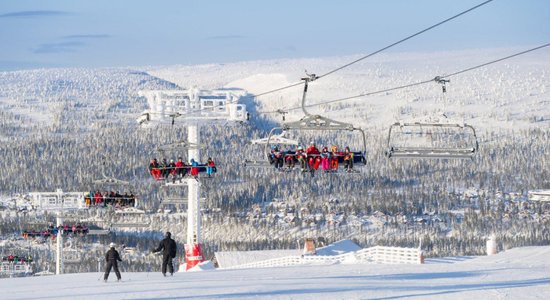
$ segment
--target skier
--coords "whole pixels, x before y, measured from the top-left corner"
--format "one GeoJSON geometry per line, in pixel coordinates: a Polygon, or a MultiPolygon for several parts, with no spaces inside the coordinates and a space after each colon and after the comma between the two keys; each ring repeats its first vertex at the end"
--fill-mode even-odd
{"type": "Polygon", "coordinates": [[[207,168],[206,174],[207,172],[208,177],[212,177],[210,176],[215,172],[216,168],[215,163],[210,156],[207,161],[207,168]]]}
{"type": "Polygon", "coordinates": [[[280,152],[278,147],[276,145],[271,152],[272,158],[272,160],[275,165],[275,169],[280,170],[282,170],[283,166],[284,155],[280,152]]]}
{"type": "Polygon", "coordinates": [[[345,167],[346,172],[352,172],[354,159],[354,153],[350,151],[349,147],[345,147],[344,157],[344,161],[345,167]]]}
{"type": "Polygon", "coordinates": [[[105,256],[106,264],[104,278],[104,280],[106,283],[112,267],[113,269],[114,267],[114,271],[117,277],[117,281],[121,281],[121,276],[120,272],[118,268],[118,261],[122,261],[118,252],[115,248],[116,244],[112,242],[111,242],[109,246],[111,248],[107,252],[105,256]]]}
{"type": "Polygon", "coordinates": [[[328,153],[328,149],[325,145],[325,148],[324,146],[320,155],[321,156],[321,160],[322,168],[324,172],[329,172],[330,170],[330,157],[331,155],[329,151],[328,153]]]}
{"type": "Polygon", "coordinates": [[[338,147],[336,145],[332,145],[331,150],[331,154],[330,165],[331,169],[333,172],[337,172],[338,171],[339,163],[339,158],[341,155],[342,154],[338,151],[338,147]]]}
{"type": "Polygon", "coordinates": [[[199,174],[199,162],[194,160],[193,157],[190,161],[191,166],[191,170],[190,173],[193,177],[197,178],[199,174]]]}
{"type": "Polygon", "coordinates": [[[306,172],[307,159],[302,147],[300,146],[299,145],[295,154],[295,157],[298,162],[300,162],[301,170],[302,172],[306,172]]]}
{"type": "Polygon", "coordinates": [[[314,142],[311,142],[309,147],[306,150],[306,154],[308,158],[308,162],[310,169],[310,170],[313,174],[313,171],[318,169],[321,162],[320,153],[314,142]]]}
{"type": "Polygon", "coordinates": [[[160,180],[161,176],[160,164],[158,162],[156,158],[155,158],[153,159],[152,159],[150,164],[149,165],[149,171],[155,180],[160,180]]]}
{"type": "Polygon", "coordinates": [[[180,178],[183,178],[187,172],[186,166],[184,162],[183,161],[182,157],[179,157],[177,162],[175,163],[176,173],[180,178]]]}
{"type": "Polygon", "coordinates": [[[174,269],[172,262],[173,258],[175,258],[177,250],[177,246],[175,241],[171,237],[171,233],[166,231],[165,237],[160,243],[158,247],[151,250],[152,253],[160,252],[162,249],[163,253],[162,272],[163,276],[166,276],[167,267],[168,265],[168,270],[173,277],[174,269]]]}

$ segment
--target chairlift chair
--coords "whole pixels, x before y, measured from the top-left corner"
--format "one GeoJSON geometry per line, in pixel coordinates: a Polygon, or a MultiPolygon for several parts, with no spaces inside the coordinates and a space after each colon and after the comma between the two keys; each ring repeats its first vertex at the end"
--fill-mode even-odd
{"type": "Polygon", "coordinates": [[[66,263],[79,263],[82,261],[82,257],[80,252],[79,251],[75,249],[70,248],[68,249],[63,249],[63,261],[66,263]]]}
{"type": "MultiPolygon", "coordinates": [[[[305,116],[298,121],[284,123],[281,127],[275,127],[270,132],[265,145],[265,155],[269,157],[271,154],[271,146],[274,145],[278,135],[276,133],[281,130],[283,132],[279,135],[283,135],[289,131],[295,131],[299,132],[308,131],[337,131],[358,132],[360,136],[359,140],[362,145],[362,149],[358,151],[351,151],[354,155],[354,165],[359,166],[366,165],[366,136],[364,131],[360,128],[355,127],[353,124],[338,121],[318,115],[313,115],[307,112],[305,103],[308,87],[308,83],[318,78],[315,74],[307,74],[308,76],[301,79],[305,81],[301,106],[305,116]]],[[[294,155],[294,153],[288,153],[285,155],[294,155]]]]}
{"type": "Polygon", "coordinates": [[[113,228],[145,228],[151,226],[151,220],[149,216],[142,210],[135,208],[125,208],[127,209],[119,210],[115,211],[116,220],[112,221],[110,225],[112,229],[113,228]]]}
{"type": "MultiPolygon", "coordinates": [[[[438,122],[396,122],[389,127],[386,156],[389,158],[421,158],[444,159],[462,159],[473,158],[478,151],[479,147],[475,129],[470,125],[464,123],[438,122]]],[[[451,81],[440,76],[435,76],[434,81],[442,86],[442,93],[446,94],[446,83],[451,81]]]]}
{"type": "Polygon", "coordinates": [[[465,124],[443,123],[424,123],[420,122],[406,123],[398,122],[391,125],[388,133],[386,157],[391,158],[422,158],[445,159],[460,159],[473,158],[478,151],[478,143],[475,129],[471,125],[465,124]]]}
{"type": "MultiPolygon", "coordinates": [[[[298,140],[290,139],[285,137],[286,132],[282,132],[282,133],[277,135],[273,135],[271,138],[269,137],[257,139],[250,142],[253,145],[266,145],[270,139],[272,144],[292,146],[298,146],[298,140]]],[[[260,158],[256,158],[254,159],[245,159],[244,164],[242,164],[246,167],[271,167],[270,162],[260,158]]]]}
{"type": "MultiPolygon", "coordinates": [[[[205,145],[196,144],[185,141],[178,141],[178,142],[167,144],[157,147],[157,151],[164,156],[168,153],[172,152],[183,153],[190,149],[205,149],[205,145]]],[[[169,186],[183,186],[187,184],[183,179],[190,174],[186,174],[178,178],[178,176],[173,174],[170,172],[167,177],[162,176],[159,174],[156,176],[152,173],[154,179],[159,182],[164,182],[164,185],[169,186]]],[[[206,173],[208,166],[206,162],[195,167],[190,165],[186,165],[182,167],[175,167],[179,169],[183,168],[187,173],[194,168],[200,173],[206,173]]],[[[157,169],[160,170],[167,170],[163,166],[157,169]]],[[[213,168],[215,173],[217,170],[217,166],[213,168]]],[[[198,173],[195,177],[199,177],[198,173]]]]}

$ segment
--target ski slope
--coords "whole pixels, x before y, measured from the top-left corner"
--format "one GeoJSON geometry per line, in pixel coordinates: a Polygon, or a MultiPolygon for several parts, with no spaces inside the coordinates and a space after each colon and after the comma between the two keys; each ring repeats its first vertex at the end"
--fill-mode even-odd
{"type": "Polygon", "coordinates": [[[477,257],[459,257],[428,260],[424,265],[332,265],[233,270],[205,270],[198,272],[177,273],[172,277],[165,278],[159,273],[122,273],[123,282],[115,282],[116,275],[111,274],[109,283],[102,282],[100,273],[69,274],[58,276],[0,279],[0,288],[3,292],[2,299],[256,299],[396,299],[405,298],[428,299],[547,299],[550,294],[550,246],[517,248],[493,256],[477,257]]]}

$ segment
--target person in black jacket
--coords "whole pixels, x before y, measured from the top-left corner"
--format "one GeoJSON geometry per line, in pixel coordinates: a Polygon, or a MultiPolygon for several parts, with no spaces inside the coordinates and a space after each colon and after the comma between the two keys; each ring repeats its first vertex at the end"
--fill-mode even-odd
{"type": "Polygon", "coordinates": [[[174,272],[173,262],[172,264],[173,257],[174,259],[176,255],[177,247],[176,243],[171,237],[171,232],[165,232],[165,238],[161,241],[159,245],[156,249],[152,249],[152,253],[163,251],[162,274],[166,277],[167,265],[169,271],[172,276],[174,272]]]}
{"type": "Polygon", "coordinates": [[[118,261],[122,261],[118,252],[115,248],[116,244],[114,243],[110,243],[110,248],[107,252],[105,256],[106,262],[105,272],[104,276],[104,280],[106,283],[112,267],[113,269],[114,267],[114,271],[117,277],[117,281],[121,281],[121,275],[118,268],[118,261]]]}

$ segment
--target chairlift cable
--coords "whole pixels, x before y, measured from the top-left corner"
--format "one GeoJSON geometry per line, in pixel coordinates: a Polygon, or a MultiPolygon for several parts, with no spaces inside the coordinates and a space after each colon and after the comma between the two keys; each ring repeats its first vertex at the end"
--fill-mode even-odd
{"type": "MultiPolygon", "coordinates": [[[[351,62],[326,73],[317,77],[316,79],[320,79],[329,75],[352,65],[356,63],[395,46],[404,42],[410,39],[446,23],[463,15],[493,1],[494,0],[488,0],[468,9],[435,24],[413,34],[378,50],[362,57],[351,62]]],[[[293,84],[272,90],[268,91],[255,95],[256,98],[268,94],[283,90],[303,84],[303,82],[299,82],[293,84]]]]}
{"type": "MultiPolygon", "coordinates": [[[[446,23],[465,14],[493,1],[494,0],[488,0],[444,20],[437,23],[431,26],[400,40],[378,50],[360,58],[342,66],[320,76],[318,76],[314,79],[319,79],[329,75],[365,59],[388,49],[399,44],[428,31],[446,23]]],[[[283,90],[293,87],[302,85],[304,81],[300,81],[283,87],[271,90],[254,95],[255,98],[283,90]]],[[[200,112],[204,110],[213,109],[211,108],[204,108],[188,112],[187,114],[191,114],[200,112]]],[[[176,114],[172,118],[173,120],[180,115],[176,114]]],[[[309,107],[312,105],[308,105],[304,107],[309,107]]],[[[150,114],[154,114],[154,112],[150,112],[150,114]]]]}
{"type": "Polygon", "coordinates": [[[431,26],[402,39],[387,46],[369,54],[342,66],[322,75],[318,76],[318,79],[322,78],[345,68],[365,59],[388,49],[399,44],[408,40],[421,34],[437,27],[454,19],[478,8],[494,0],[488,0],[484,2],[453,16],[431,26]]]}
{"type": "MultiPolygon", "coordinates": [[[[356,98],[364,97],[387,92],[411,87],[428,83],[437,82],[441,82],[444,78],[448,78],[489,65],[509,59],[518,56],[543,48],[550,46],[550,43],[546,43],[546,44],[517,53],[482,64],[459,71],[446,75],[440,76],[436,76],[435,78],[418,82],[381,90],[372,92],[365,93],[353,96],[326,101],[313,104],[306,105],[306,107],[313,107],[321,105],[344,101],[356,98]]],[[[278,113],[280,110],[276,110],[272,111],[258,112],[260,113],[267,114],[278,113]]],[[[286,112],[303,108],[300,106],[285,109],[286,112]]]]}

